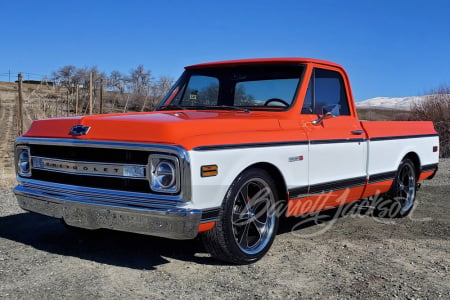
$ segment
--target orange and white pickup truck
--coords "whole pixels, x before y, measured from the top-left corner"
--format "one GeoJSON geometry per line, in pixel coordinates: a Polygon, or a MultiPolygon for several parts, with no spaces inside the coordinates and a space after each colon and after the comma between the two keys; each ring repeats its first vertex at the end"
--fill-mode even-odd
{"type": "Polygon", "coordinates": [[[18,185],[13,189],[22,209],[61,219],[69,226],[90,229],[106,228],[177,239],[192,239],[200,234],[206,248],[213,257],[233,263],[251,263],[263,257],[275,239],[280,215],[299,216],[339,206],[375,195],[384,200],[375,209],[391,217],[404,217],[412,210],[419,181],[433,177],[438,168],[439,138],[431,122],[366,122],[358,119],[348,77],[341,66],[327,61],[298,58],[279,58],[227,61],[189,66],[154,112],[84,116],[35,121],[26,133],[16,140],[15,151],[18,185]]]}

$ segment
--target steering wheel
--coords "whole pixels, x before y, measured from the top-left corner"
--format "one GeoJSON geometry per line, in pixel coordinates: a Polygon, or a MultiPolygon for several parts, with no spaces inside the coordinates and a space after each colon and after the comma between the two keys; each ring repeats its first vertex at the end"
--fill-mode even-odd
{"type": "Polygon", "coordinates": [[[285,107],[289,107],[290,105],[290,104],[283,100],[278,98],[272,98],[265,101],[264,106],[269,106],[270,103],[275,102],[282,104],[285,107]]]}

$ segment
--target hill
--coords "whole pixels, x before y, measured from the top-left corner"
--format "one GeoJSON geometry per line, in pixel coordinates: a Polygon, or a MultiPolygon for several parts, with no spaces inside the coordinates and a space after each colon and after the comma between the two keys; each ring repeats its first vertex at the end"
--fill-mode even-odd
{"type": "Polygon", "coordinates": [[[392,98],[388,97],[378,97],[356,102],[357,109],[383,109],[398,110],[407,111],[411,110],[412,103],[419,103],[424,101],[427,96],[413,96],[409,97],[392,98]]]}

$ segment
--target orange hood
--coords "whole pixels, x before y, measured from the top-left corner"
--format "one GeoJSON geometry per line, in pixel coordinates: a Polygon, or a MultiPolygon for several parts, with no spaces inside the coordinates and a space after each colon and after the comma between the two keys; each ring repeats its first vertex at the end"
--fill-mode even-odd
{"type": "Polygon", "coordinates": [[[235,143],[248,142],[262,142],[266,139],[270,140],[279,133],[280,127],[278,120],[271,114],[261,114],[236,111],[226,111],[222,112],[212,111],[167,111],[165,112],[135,113],[131,114],[100,115],[41,120],[35,121],[24,136],[29,137],[52,138],[61,138],[139,142],[153,143],[176,144],[190,148],[205,144],[235,143]],[[91,127],[87,135],[74,136],[69,133],[74,125],[82,125],[91,127]]]}

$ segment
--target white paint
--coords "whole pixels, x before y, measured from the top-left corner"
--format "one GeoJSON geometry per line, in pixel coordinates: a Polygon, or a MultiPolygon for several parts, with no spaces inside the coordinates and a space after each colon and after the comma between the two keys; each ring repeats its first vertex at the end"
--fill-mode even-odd
{"type": "Polygon", "coordinates": [[[299,187],[388,172],[396,171],[403,157],[412,151],[419,156],[421,165],[435,164],[439,161],[438,152],[432,152],[432,147],[439,144],[438,137],[432,137],[347,143],[268,147],[239,149],[231,149],[204,151],[189,151],[191,163],[192,197],[193,201],[187,204],[188,207],[201,209],[219,207],[234,180],[248,167],[261,162],[272,164],[279,169],[283,176],[288,188],[299,187]],[[202,165],[218,165],[218,176],[202,178],[200,171],[202,165]],[[289,162],[289,158],[302,155],[303,160],[289,162]]]}

